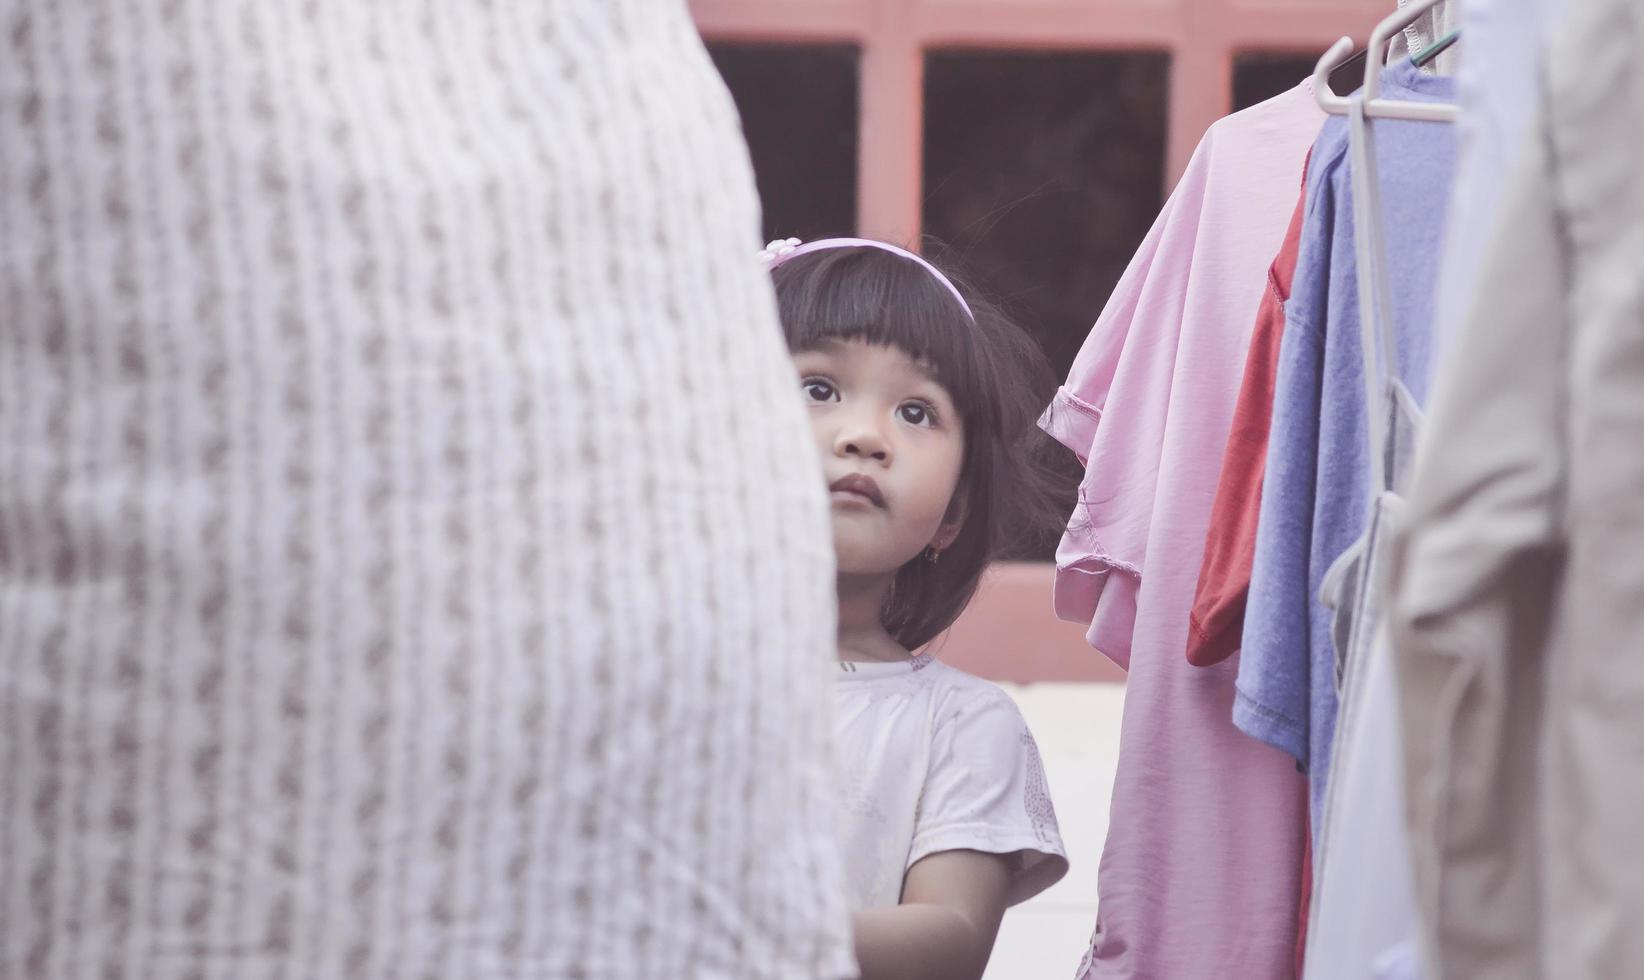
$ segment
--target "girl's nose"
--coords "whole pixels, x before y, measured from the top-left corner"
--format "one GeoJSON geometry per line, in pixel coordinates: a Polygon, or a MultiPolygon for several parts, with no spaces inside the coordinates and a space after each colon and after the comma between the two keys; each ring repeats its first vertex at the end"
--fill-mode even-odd
{"type": "Polygon", "coordinates": [[[835,445],[835,453],[842,457],[856,457],[884,463],[891,459],[891,450],[889,442],[877,427],[867,424],[851,423],[841,428],[836,438],[835,445]]]}

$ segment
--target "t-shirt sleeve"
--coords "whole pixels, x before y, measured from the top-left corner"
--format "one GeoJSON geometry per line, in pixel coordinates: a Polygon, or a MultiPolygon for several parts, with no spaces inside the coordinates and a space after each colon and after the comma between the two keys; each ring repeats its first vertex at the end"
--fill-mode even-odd
{"type": "Polygon", "coordinates": [[[1042,427],[1078,454],[1086,470],[1075,507],[1057,554],[1054,606],[1058,618],[1090,624],[1088,639],[1097,648],[1127,668],[1146,545],[1151,529],[1193,248],[1203,207],[1210,141],[1207,137],[1119,282],[1074,363],[1067,382],[1041,420],[1042,427]]]}
{"type": "Polygon", "coordinates": [[[1304,766],[1308,758],[1308,723],[1310,692],[1310,561],[1316,480],[1321,346],[1311,330],[1294,324],[1284,337],[1279,378],[1280,397],[1274,407],[1272,435],[1260,505],[1260,515],[1237,681],[1234,722],[1243,732],[1294,755],[1304,766]]]}
{"type": "Polygon", "coordinates": [[[1137,309],[1176,202],[1168,201],[1113,290],[1108,301],[1075,358],[1065,383],[1060,387],[1038,422],[1041,428],[1076,455],[1082,464],[1088,464],[1107,401],[1112,391],[1137,313],[1137,309]]]}
{"type": "Polygon", "coordinates": [[[1283,244],[1269,271],[1267,288],[1259,308],[1213,504],[1205,551],[1192,607],[1186,658],[1194,666],[1212,666],[1237,652],[1241,641],[1259,521],[1261,493],[1270,433],[1280,350],[1285,321],[1285,305],[1297,260],[1297,249],[1305,211],[1305,196],[1300,194],[1283,244]]]}
{"type": "Polygon", "coordinates": [[[1008,902],[1020,903],[1049,887],[1065,874],[1068,866],[1039,750],[1018,708],[1005,692],[991,686],[972,692],[955,692],[938,710],[924,789],[919,803],[908,867],[929,855],[958,849],[1010,856],[1015,868],[1008,902]]]}
{"type": "Polygon", "coordinates": [[[1195,666],[1211,666],[1228,658],[1239,648],[1255,548],[1279,350],[1284,320],[1282,302],[1270,287],[1258,317],[1213,505],[1203,558],[1192,605],[1186,659],[1195,666]]]}
{"type": "Polygon", "coordinates": [[[1310,195],[1299,246],[1298,261],[1281,344],[1255,547],[1236,686],[1233,720],[1242,731],[1308,764],[1311,691],[1311,571],[1324,361],[1323,335],[1317,326],[1327,304],[1334,205],[1326,181],[1309,181],[1321,190],[1310,195]]]}
{"type": "MultiPolygon", "coordinates": [[[[1138,312],[1177,201],[1169,200],[1126,270],[1075,359],[1067,379],[1041,417],[1039,426],[1075,453],[1085,470],[1068,526],[1058,546],[1052,600],[1057,618],[1089,625],[1092,644],[1128,669],[1128,647],[1141,571],[1139,554],[1126,554],[1124,539],[1136,536],[1126,529],[1114,487],[1118,483],[1130,488],[1127,499],[1151,494],[1147,454],[1151,448],[1155,464],[1159,449],[1141,439],[1126,462],[1135,472],[1121,475],[1111,461],[1113,436],[1103,424],[1116,386],[1122,389],[1121,364],[1137,357],[1129,348],[1135,340],[1138,312]]],[[[1134,508],[1127,513],[1132,527],[1139,521],[1134,508]]],[[[1121,442],[1128,423],[1119,419],[1121,442]]]]}

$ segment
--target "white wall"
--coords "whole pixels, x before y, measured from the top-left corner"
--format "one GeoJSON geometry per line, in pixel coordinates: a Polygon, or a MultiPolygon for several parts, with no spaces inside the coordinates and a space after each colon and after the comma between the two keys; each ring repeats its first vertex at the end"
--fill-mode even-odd
{"type": "Polygon", "coordinates": [[[1096,915],[1096,872],[1108,823],[1108,806],[1118,755],[1120,723],[1125,687],[1121,684],[1050,684],[1005,687],[1021,708],[1044,757],[1051,793],[1071,865],[1069,874],[1055,886],[1006,914],[985,980],[1071,980],[1086,950],[1096,915]]]}

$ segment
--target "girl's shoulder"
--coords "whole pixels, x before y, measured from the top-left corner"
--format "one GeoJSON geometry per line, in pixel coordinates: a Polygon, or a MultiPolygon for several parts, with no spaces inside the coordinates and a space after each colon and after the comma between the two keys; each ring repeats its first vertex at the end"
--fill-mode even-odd
{"type": "Polygon", "coordinates": [[[935,658],[918,673],[924,676],[940,709],[937,720],[972,720],[984,716],[995,717],[1000,724],[1026,726],[1021,713],[1015,701],[1005,689],[993,682],[948,665],[935,658]]]}

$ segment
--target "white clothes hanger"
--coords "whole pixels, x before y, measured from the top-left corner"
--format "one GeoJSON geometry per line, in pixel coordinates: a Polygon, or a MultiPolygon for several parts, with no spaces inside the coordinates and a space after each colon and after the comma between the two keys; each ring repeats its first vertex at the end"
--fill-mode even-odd
{"type": "MultiPolygon", "coordinates": [[[[1378,57],[1366,58],[1366,74],[1363,92],[1365,117],[1453,123],[1460,113],[1455,104],[1380,99],[1380,75],[1384,62],[1378,57]]],[[[1350,99],[1334,94],[1329,85],[1330,73],[1350,58],[1355,48],[1352,38],[1344,36],[1333,45],[1318,62],[1313,73],[1314,95],[1321,109],[1332,115],[1348,115],[1350,99]]],[[[1386,52],[1403,29],[1413,23],[1429,10],[1446,0],[1415,0],[1381,21],[1373,31],[1367,48],[1372,53],[1386,52]]]]}
{"type": "Polygon", "coordinates": [[[1459,113],[1457,105],[1384,99],[1380,97],[1381,74],[1405,28],[1444,0],[1415,0],[1378,23],[1366,48],[1365,80],[1362,89],[1347,97],[1336,95],[1329,85],[1330,74],[1353,56],[1355,44],[1350,36],[1339,39],[1316,64],[1313,79],[1316,101],[1326,113],[1349,116],[1355,224],[1355,254],[1358,267],[1358,294],[1365,391],[1372,509],[1377,496],[1388,487],[1384,456],[1387,437],[1385,411],[1397,365],[1397,338],[1391,322],[1382,214],[1373,135],[1368,119],[1381,118],[1454,123],[1459,113]]]}

